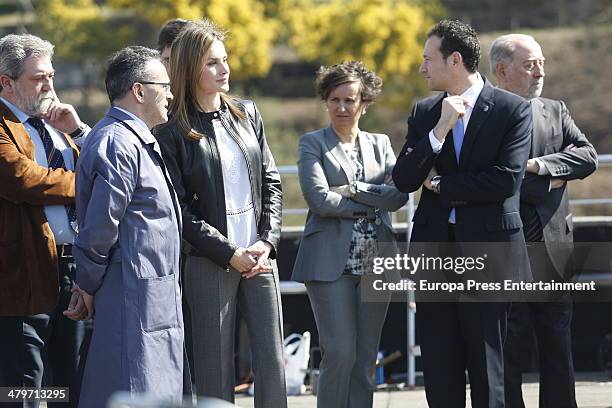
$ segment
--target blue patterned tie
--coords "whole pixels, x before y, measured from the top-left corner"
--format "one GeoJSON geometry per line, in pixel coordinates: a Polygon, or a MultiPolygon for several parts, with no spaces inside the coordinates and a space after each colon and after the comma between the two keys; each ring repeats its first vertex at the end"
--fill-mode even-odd
{"type": "MultiPolygon", "coordinates": [[[[35,128],[42,140],[48,163],[48,167],[53,169],[60,168],[66,169],[64,160],[61,151],[56,148],[51,137],[51,136],[45,126],[44,122],[40,119],[31,117],[26,121],[35,128]]],[[[74,204],[70,205],[65,205],[69,223],[76,232],[77,231],[76,212],[76,208],[74,204]]]]}
{"type": "MultiPolygon", "coordinates": [[[[464,138],[464,124],[463,119],[461,116],[457,121],[452,131],[453,137],[453,141],[456,155],[457,163],[459,163],[459,161],[462,145],[464,138]]],[[[449,220],[452,224],[456,223],[455,215],[455,208],[452,208],[449,216],[449,220]]]]}

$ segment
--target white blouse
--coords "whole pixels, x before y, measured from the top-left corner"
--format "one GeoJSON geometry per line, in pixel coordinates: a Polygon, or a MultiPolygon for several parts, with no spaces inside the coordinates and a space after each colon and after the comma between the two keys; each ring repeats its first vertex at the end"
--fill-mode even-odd
{"type": "Polygon", "coordinates": [[[223,126],[219,118],[212,121],[221,161],[226,209],[227,233],[227,238],[236,245],[246,248],[253,244],[257,241],[257,230],[254,207],[247,164],[246,159],[240,147],[223,126]]]}

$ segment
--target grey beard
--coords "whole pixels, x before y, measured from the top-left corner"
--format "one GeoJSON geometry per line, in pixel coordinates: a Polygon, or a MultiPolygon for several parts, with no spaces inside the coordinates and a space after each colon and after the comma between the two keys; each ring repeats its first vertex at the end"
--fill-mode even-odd
{"type": "Polygon", "coordinates": [[[22,111],[30,116],[39,117],[45,114],[54,100],[53,96],[40,96],[35,99],[31,98],[24,97],[19,93],[17,93],[16,98],[16,104],[22,111]]]}

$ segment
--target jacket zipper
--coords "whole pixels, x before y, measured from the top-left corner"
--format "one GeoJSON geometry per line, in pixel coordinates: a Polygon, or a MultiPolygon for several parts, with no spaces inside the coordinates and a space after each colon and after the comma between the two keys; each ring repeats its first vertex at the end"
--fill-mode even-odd
{"type": "MultiPolygon", "coordinates": [[[[207,136],[207,141],[211,147],[211,151],[213,158],[217,163],[221,164],[220,156],[217,144],[216,135],[211,138],[211,136],[207,136]]],[[[227,233],[227,228],[225,200],[225,193],[223,189],[221,191],[217,191],[217,195],[218,199],[217,205],[223,203],[223,224],[225,225],[226,235],[227,233]]],[[[219,171],[220,169],[216,166],[212,166],[217,174],[215,174],[215,181],[221,179],[223,185],[223,179],[222,170],[220,174],[219,171]]],[[[218,190],[218,186],[215,184],[215,190],[218,190]]]]}
{"type": "MultiPolygon", "coordinates": [[[[227,120],[224,116],[220,115],[222,118],[222,122],[228,131],[228,133],[234,140],[237,143],[241,150],[245,159],[249,176],[252,198],[255,210],[257,208],[254,201],[256,196],[254,189],[254,184],[252,174],[251,164],[249,158],[247,150],[239,136],[239,132],[231,120],[227,120]],[[231,130],[227,128],[227,126],[225,122],[229,122],[229,127],[231,127],[231,130]],[[236,134],[232,133],[232,129],[234,133],[236,134]]],[[[259,220],[256,218],[257,228],[259,228],[259,220]]]]}

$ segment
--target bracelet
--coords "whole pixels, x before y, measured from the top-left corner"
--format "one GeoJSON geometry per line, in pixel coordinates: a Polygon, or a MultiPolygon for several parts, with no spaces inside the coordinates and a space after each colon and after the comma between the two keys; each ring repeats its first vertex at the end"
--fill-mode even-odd
{"type": "Polygon", "coordinates": [[[435,193],[439,194],[440,192],[440,187],[439,185],[442,178],[442,177],[438,175],[439,176],[435,176],[431,179],[431,183],[432,189],[435,193]]]}
{"type": "Polygon", "coordinates": [[[349,192],[351,195],[351,197],[356,195],[358,191],[357,183],[356,181],[352,181],[349,185],[349,192]]]}

